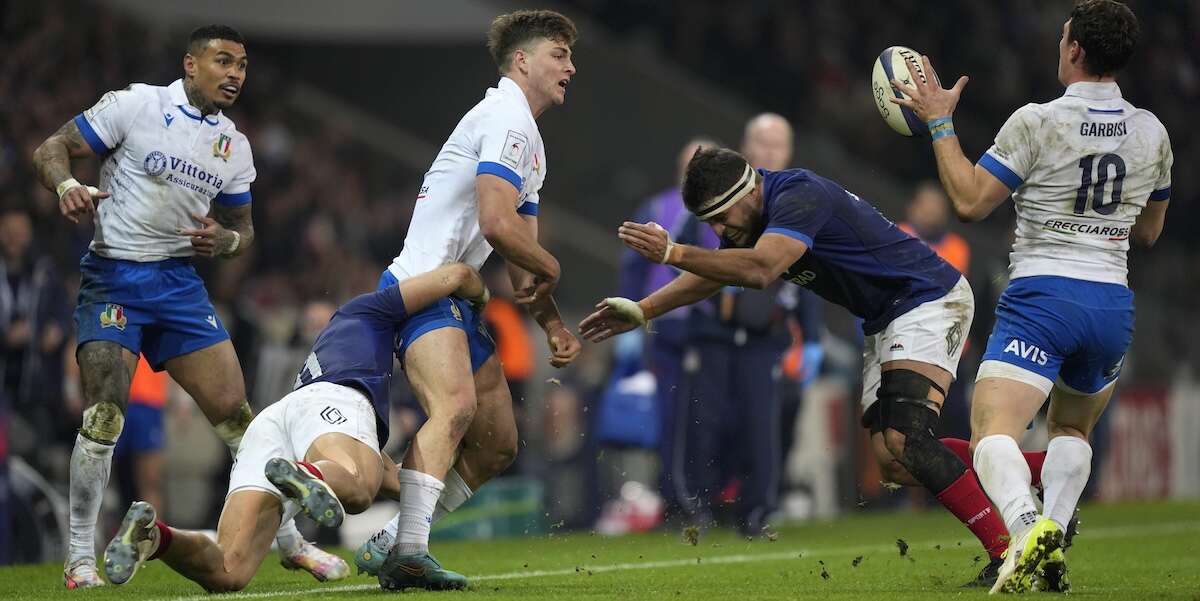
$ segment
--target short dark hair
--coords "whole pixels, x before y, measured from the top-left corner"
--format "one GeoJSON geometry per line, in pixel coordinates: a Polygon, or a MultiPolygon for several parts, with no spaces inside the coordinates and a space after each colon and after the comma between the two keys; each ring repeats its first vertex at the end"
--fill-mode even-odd
{"type": "Polygon", "coordinates": [[[574,45],[578,35],[575,24],[567,17],[557,12],[549,10],[521,10],[496,17],[491,24],[487,38],[487,46],[500,72],[505,74],[510,68],[514,50],[536,39],[543,38],[564,43],[569,47],[574,45]]]}
{"type": "Polygon", "coordinates": [[[224,25],[211,24],[199,27],[193,30],[189,37],[187,52],[195,56],[200,55],[211,40],[228,40],[245,46],[244,38],[239,32],[231,27],[224,25]]]}
{"type": "Polygon", "coordinates": [[[730,149],[714,147],[706,148],[701,147],[692,157],[687,166],[682,186],[682,194],[685,205],[691,213],[696,213],[702,203],[731,188],[745,173],[747,161],[741,154],[730,149]]]}
{"type": "Polygon", "coordinates": [[[1091,75],[1108,76],[1120,71],[1128,62],[1138,41],[1140,30],[1137,18],[1125,4],[1111,0],[1079,0],[1075,5],[1070,15],[1068,42],[1076,41],[1085,52],[1083,62],[1085,70],[1091,75]]]}

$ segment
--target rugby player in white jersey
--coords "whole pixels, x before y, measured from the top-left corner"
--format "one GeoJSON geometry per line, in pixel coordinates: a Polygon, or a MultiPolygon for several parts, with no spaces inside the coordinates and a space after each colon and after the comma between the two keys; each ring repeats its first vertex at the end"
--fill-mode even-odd
{"type": "Polygon", "coordinates": [[[203,532],[176,529],[157,519],[154,507],[143,501],[133,503],[105,553],[104,571],[113,584],[127,584],[146,560],[158,559],[211,592],[240,591],[250,582],[267,553],[279,524],[301,511],[325,527],[338,527],[346,514],[363,512],[379,492],[395,499],[399,492],[398,476],[392,460],[378,451],[388,438],[389,392],[399,331],[412,314],[452,293],[474,304],[486,303],[487,291],[477,271],[459,263],[442,266],[389,287],[356,297],[340,307],[317,338],[296,379],[295,390],[260,413],[247,430],[233,470],[215,541],[203,532]]]}
{"type": "MultiPolygon", "coordinates": [[[[949,90],[941,88],[935,75],[927,84],[914,74],[915,88],[893,80],[893,86],[912,97],[892,101],[908,107],[929,124],[940,177],[961,219],[972,221],[983,219],[1011,194],[1017,211],[1016,238],[1010,258],[1011,282],[998,303],[997,319],[980,367],[972,405],[972,438],[975,465],[982,485],[1003,516],[1012,538],[993,592],[1069,589],[1062,550],[1065,530],[1090,475],[1092,452],[1087,438],[1109,400],[1133,334],[1133,296],[1127,285],[1127,253],[1130,241],[1149,248],[1162,232],[1170,190],[1173,157],[1166,129],[1154,115],[1123,100],[1114,76],[1128,63],[1140,32],[1136,18],[1127,6],[1111,0],[1078,1],[1064,25],[1059,46],[1058,79],[1067,88],[1063,97],[1044,104],[1029,104],[1017,110],[1000,129],[993,145],[974,166],[963,154],[950,119],[967,79],[963,77],[949,90]],[[1044,505],[1040,514],[1030,494],[1030,472],[1016,442],[1048,396],[1050,441],[1042,472],[1044,505]]],[[[927,57],[923,57],[926,73],[934,73],[927,57]]]]}
{"type": "MultiPolygon", "coordinates": [[[[249,143],[222,110],[232,107],[244,86],[248,61],[242,35],[227,26],[209,25],[192,31],[183,61],[184,77],[165,87],[139,84],[105,94],[94,106],[70,120],[38,147],[33,158],[41,183],[59,196],[61,213],[72,221],[93,219],[96,235],[81,262],[81,289],[75,316],[84,412],[70,467],[70,539],[63,579],[68,590],[103,585],[95,566],[94,529],[111,465],[113,447],[122,431],[131,378],[141,352],[156,371],[165,369],[194,399],[234,455],[252,417],[236,352],[190,260],[193,255],[228,258],[241,254],[253,241],[250,186],[256,175],[249,143]],[[98,187],[81,184],[70,175],[70,158],[102,157],[98,187]]],[[[304,541],[290,520],[278,532],[285,566],[306,569],[321,581],[349,576],[346,562],[304,541]]]]}
{"type": "MultiPolygon", "coordinates": [[[[536,241],[539,192],[547,173],[546,152],[535,120],[546,110],[565,101],[566,88],[575,71],[570,52],[577,35],[573,22],[557,12],[525,9],[497,17],[490,26],[487,45],[502,77],[460,121],[425,174],[402,251],[380,278],[381,289],[449,262],[462,262],[479,269],[494,248],[508,263],[518,301],[526,306],[546,334],[555,368],[569,364],[580,351],[580,343],[564,325],[552,296],[560,274],[559,262],[536,241]]],[[[413,388],[428,417],[412,441],[399,469],[401,511],[395,519],[360,548],[355,559],[361,570],[377,574],[384,589],[424,588],[455,589],[466,586],[466,578],[442,568],[429,553],[428,540],[432,522],[465,502],[479,487],[511,464],[517,452],[517,432],[510,393],[493,344],[476,309],[459,299],[447,298],[413,315],[401,332],[400,355],[413,388]]]]}

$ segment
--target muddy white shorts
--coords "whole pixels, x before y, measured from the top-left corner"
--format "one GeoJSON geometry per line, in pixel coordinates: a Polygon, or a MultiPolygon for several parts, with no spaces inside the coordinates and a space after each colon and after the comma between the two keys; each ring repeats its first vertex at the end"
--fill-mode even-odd
{"type": "Polygon", "coordinates": [[[326,382],[318,382],[293,391],[255,416],[242,439],[230,477],[229,494],[245,489],[263,490],[285,500],[282,494],[266,477],[264,472],[267,462],[274,457],[282,457],[289,460],[302,460],[313,442],[322,435],[332,433],[345,434],[379,451],[375,412],[370,402],[364,394],[355,388],[326,382]]]}
{"type": "Polygon", "coordinates": [[[973,319],[974,305],[973,292],[965,278],[960,278],[956,285],[943,297],[923,303],[896,318],[882,331],[864,338],[863,369],[863,393],[861,404],[865,412],[874,403],[881,380],[881,364],[898,360],[911,360],[935,365],[956,376],[961,353],[973,319]]]}

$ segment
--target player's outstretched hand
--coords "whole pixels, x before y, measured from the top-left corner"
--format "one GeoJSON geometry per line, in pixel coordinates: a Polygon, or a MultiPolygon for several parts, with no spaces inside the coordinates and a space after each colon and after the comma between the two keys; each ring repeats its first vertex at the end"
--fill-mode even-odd
{"type": "Polygon", "coordinates": [[[226,252],[232,247],[233,241],[232,232],[224,228],[214,219],[206,216],[192,215],[192,219],[204,226],[199,229],[179,229],[176,233],[189,237],[193,248],[197,255],[208,257],[213,257],[226,252]]]}
{"type": "Polygon", "coordinates": [[[637,252],[646,259],[656,263],[665,263],[669,257],[669,253],[674,245],[667,231],[656,223],[650,222],[643,224],[625,221],[618,229],[618,236],[625,245],[637,252]]]}
{"type": "Polygon", "coordinates": [[[547,331],[547,339],[552,355],[549,361],[554,368],[561,368],[567,366],[580,354],[582,346],[578,339],[561,323],[547,331]]]}
{"type": "Polygon", "coordinates": [[[597,343],[616,335],[635,329],[645,323],[644,313],[637,303],[628,299],[616,297],[601,300],[596,306],[597,310],[582,320],[579,326],[581,335],[590,342],[597,343]]]}
{"type": "Polygon", "coordinates": [[[74,223],[78,223],[81,216],[93,214],[100,200],[110,197],[110,193],[99,190],[91,186],[79,185],[66,190],[60,198],[60,211],[62,215],[74,223]]]}
{"type": "Polygon", "coordinates": [[[889,98],[891,102],[909,108],[923,121],[927,122],[934,119],[952,116],[964,88],[969,78],[962,75],[951,89],[941,88],[940,80],[933,68],[928,56],[921,56],[922,64],[927,80],[921,78],[911,60],[907,62],[913,85],[907,85],[895,78],[891,80],[892,87],[908,96],[908,98],[889,98]]]}

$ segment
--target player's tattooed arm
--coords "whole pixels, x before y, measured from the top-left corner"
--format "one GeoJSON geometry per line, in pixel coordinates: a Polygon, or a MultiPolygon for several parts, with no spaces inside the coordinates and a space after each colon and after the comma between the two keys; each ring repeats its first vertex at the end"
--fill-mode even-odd
{"type": "Polygon", "coordinates": [[[58,195],[60,212],[72,222],[78,223],[80,217],[95,212],[97,202],[110,195],[73,180],[70,170],[70,159],[95,155],[92,148],[84,139],[73,119],[67,122],[37,148],[33,155],[33,160],[38,177],[43,186],[58,195]]]}
{"type": "Polygon", "coordinates": [[[247,203],[239,206],[226,206],[214,203],[213,216],[222,227],[217,236],[217,255],[227,257],[234,257],[243,253],[252,244],[254,237],[254,230],[252,218],[251,203],[247,203]],[[232,234],[236,231],[237,235],[232,234]]]}
{"type": "Polygon", "coordinates": [[[93,156],[94,152],[84,139],[74,120],[67,122],[48,138],[34,151],[33,160],[40,182],[48,189],[54,192],[61,182],[71,178],[70,167],[70,159],[93,156]]]}

